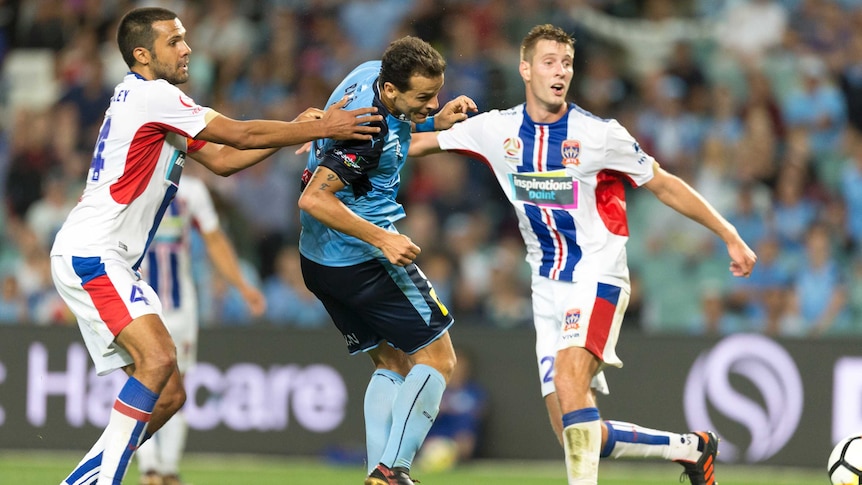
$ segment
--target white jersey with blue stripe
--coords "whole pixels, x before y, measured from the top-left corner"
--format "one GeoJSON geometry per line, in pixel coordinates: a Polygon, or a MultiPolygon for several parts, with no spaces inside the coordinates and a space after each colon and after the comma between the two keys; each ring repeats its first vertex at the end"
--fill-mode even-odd
{"type": "Polygon", "coordinates": [[[205,143],[191,139],[206,127],[206,116],[210,109],[198,105],[175,86],[163,80],[148,80],[130,72],[116,88],[99,133],[84,192],[75,208],[70,213],[55,239],[51,254],[87,257],[111,257],[126,261],[133,269],[137,269],[162,217],[177,189],[187,153],[196,151],[205,143]]]}
{"type": "Polygon", "coordinates": [[[601,119],[570,103],[567,115],[552,123],[538,123],[530,119],[523,104],[507,110],[495,110],[472,117],[437,135],[439,144],[443,150],[456,151],[483,161],[492,169],[501,187],[516,210],[527,251],[527,259],[535,273],[553,280],[568,281],[590,278],[628,288],[629,280],[625,248],[628,237],[624,180],[637,188],[653,178],[654,159],[642,151],[633,137],[617,121],[601,119]]]}
{"type": "Polygon", "coordinates": [[[175,197],[166,211],[141,267],[142,276],[150,285],[158,295],[163,307],[166,312],[190,306],[194,307],[197,303],[191,264],[190,231],[194,228],[204,235],[219,229],[219,219],[207,187],[201,179],[186,175],[175,197]]]}

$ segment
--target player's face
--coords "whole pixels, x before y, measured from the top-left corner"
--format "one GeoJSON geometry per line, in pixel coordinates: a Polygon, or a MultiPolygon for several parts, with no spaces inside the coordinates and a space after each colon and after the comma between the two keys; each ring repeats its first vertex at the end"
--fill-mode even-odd
{"type": "Polygon", "coordinates": [[[186,31],[179,19],[168,21],[161,21],[153,23],[153,28],[158,34],[155,40],[149,68],[156,79],[163,79],[174,85],[185,83],[189,78],[189,63],[191,50],[185,40],[186,31]]]}
{"type": "Polygon", "coordinates": [[[573,76],[573,49],[569,45],[549,40],[541,39],[537,43],[531,60],[521,60],[520,71],[525,82],[528,101],[540,104],[551,112],[566,104],[566,95],[573,76]]]}
{"type": "Polygon", "coordinates": [[[444,83],[443,76],[429,78],[419,75],[414,75],[409,82],[410,89],[402,92],[389,83],[384,86],[385,95],[389,98],[394,113],[403,115],[415,123],[423,123],[429,115],[439,107],[438,95],[444,83]]]}

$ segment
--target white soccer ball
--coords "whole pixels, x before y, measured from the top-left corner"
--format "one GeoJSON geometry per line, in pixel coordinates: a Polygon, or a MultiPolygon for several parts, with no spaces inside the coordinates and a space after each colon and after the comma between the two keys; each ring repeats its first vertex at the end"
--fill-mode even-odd
{"type": "Polygon", "coordinates": [[[851,435],[838,442],[833,449],[828,459],[827,468],[828,475],[833,485],[860,485],[860,480],[862,480],[862,435],[851,435]]]}

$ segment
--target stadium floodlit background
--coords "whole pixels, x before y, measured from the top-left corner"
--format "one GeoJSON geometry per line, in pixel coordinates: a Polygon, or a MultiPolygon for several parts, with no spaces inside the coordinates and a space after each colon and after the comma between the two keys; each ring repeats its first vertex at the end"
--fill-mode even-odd
{"type": "MultiPolygon", "coordinates": [[[[598,116],[618,119],[663,166],[691,183],[736,225],[761,258],[751,279],[733,280],[721,241],[656,201],[647,191],[629,191],[633,295],[622,336],[621,355],[628,366],[610,375],[613,394],[601,403],[604,415],[679,430],[710,423],[725,437],[725,461],[819,466],[841,434],[862,430],[860,366],[862,326],[862,34],[862,0],[379,0],[135,1],[111,0],[9,0],[0,2],[0,307],[0,448],[85,449],[100,426],[100,396],[110,384],[78,379],[80,349],[73,320],[51,285],[47,261],[53,235],[80,194],[103,113],[114,86],[126,71],[115,44],[116,21],[131,6],[159,4],[178,12],[190,34],[192,81],[181,87],[198,102],[232,117],[291,119],[308,106],[322,106],[334,85],[359,62],[379,57],[390,40],[409,33],[430,41],[449,63],[441,101],[466,93],[485,111],[523,102],[523,86],[517,71],[519,41],[532,26],[550,21],[577,37],[572,100],[598,116]]],[[[314,431],[322,412],[313,413],[297,436],[281,420],[299,419],[296,414],[274,415],[202,415],[190,439],[190,451],[311,454],[362,435],[357,420],[366,370],[347,357],[320,304],[304,289],[297,263],[297,197],[304,158],[285,148],[268,161],[227,179],[203,174],[217,202],[223,225],[237,247],[248,274],[269,296],[269,313],[261,320],[250,319],[239,296],[212,274],[202,247],[196,246],[203,326],[201,388],[235,379],[252,388],[255,374],[272,376],[273,365],[319,370],[345,384],[330,392],[345,392],[344,416],[328,429],[314,431]]],[[[458,155],[443,154],[407,162],[400,195],[409,215],[399,227],[424,249],[418,262],[456,317],[455,344],[475,353],[478,379],[490,388],[491,408],[479,453],[486,458],[536,458],[557,453],[538,395],[532,352],[528,271],[514,216],[487,169],[458,155]]]]}

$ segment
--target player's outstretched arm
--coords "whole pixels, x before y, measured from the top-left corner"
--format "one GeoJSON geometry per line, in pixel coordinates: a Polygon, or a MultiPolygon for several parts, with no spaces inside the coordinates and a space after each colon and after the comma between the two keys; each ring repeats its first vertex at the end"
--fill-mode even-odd
{"type": "Polygon", "coordinates": [[[411,141],[408,152],[408,156],[413,157],[419,157],[435,153],[439,153],[443,151],[440,147],[437,137],[437,132],[425,132],[421,133],[414,133],[411,138],[411,141]]]}
{"type": "Polygon", "coordinates": [[[299,199],[299,208],[326,225],[333,229],[364,241],[380,249],[391,263],[402,266],[410,263],[420,254],[420,248],[413,243],[410,238],[404,235],[388,231],[362,218],[348,208],[341,200],[336,197],[335,193],[342,189],[345,185],[333,171],[325,167],[318,166],[299,199]]]}
{"type": "Polygon", "coordinates": [[[288,122],[272,120],[251,120],[245,121],[235,120],[213,111],[208,116],[207,126],[195,138],[230,146],[239,149],[255,149],[280,147],[300,144],[319,138],[330,138],[340,140],[370,140],[372,135],[380,131],[379,126],[368,126],[373,122],[382,121],[382,116],[376,114],[376,108],[371,107],[348,110],[342,109],[346,102],[346,98],[332,105],[318,118],[311,116],[305,116],[309,111],[304,112],[296,121],[288,122]]]}
{"type": "Polygon", "coordinates": [[[731,224],[708,202],[696,191],[680,178],[667,172],[655,163],[654,168],[655,177],[644,185],[648,189],[663,203],[671,208],[710,229],[725,242],[731,261],[729,269],[734,276],[743,277],[748,277],[755,266],[757,258],[755,254],[739,235],[735,227],[731,224]]]}

